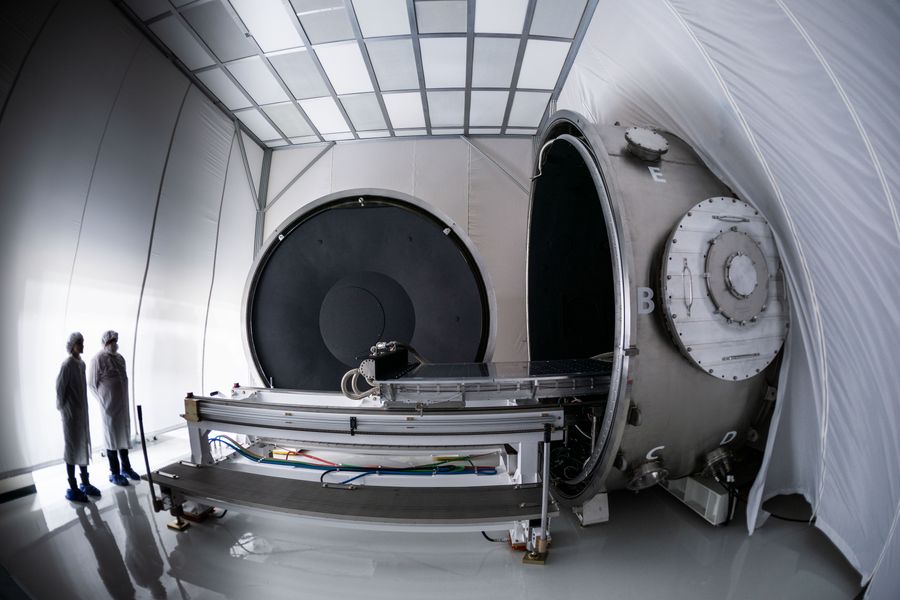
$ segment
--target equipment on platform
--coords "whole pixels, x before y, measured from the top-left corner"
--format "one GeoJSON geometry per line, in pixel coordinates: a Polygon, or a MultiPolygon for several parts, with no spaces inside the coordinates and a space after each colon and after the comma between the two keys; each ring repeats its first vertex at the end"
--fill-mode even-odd
{"type": "Polygon", "coordinates": [[[662,482],[685,503],[712,502],[704,517],[717,524],[733,511],[732,451],[748,438],[773,377],[788,324],[784,286],[775,244],[764,215],[732,194],[677,136],[642,128],[596,127],[571,112],[554,114],[540,137],[531,193],[527,253],[528,362],[490,363],[495,332],[495,303],[488,276],[465,232],[420,201],[399,194],[355,192],[323,198],[291,217],[260,254],[245,289],[246,346],[265,388],[236,386],[230,397],[189,395],[184,402],[193,459],[153,473],[174,512],[189,499],[201,505],[256,507],[357,526],[436,530],[509,530],[511,545],[528,549],[525,562],[542,563],[547,557],[550,518],[563,506],[572,507],[585,525],[609,519],[606,492],[619,489],[638,491],[662,482]]]}

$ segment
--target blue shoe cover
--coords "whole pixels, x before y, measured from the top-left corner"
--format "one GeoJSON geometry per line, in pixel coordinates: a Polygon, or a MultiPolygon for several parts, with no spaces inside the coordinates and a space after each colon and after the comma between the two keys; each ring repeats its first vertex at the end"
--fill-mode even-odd
{"type": "Polygon", "coordinates": [[[110,474],[109,481],[119,486],[128,486],[129,484],[127,479],[120,474],[110,474]]]}
{"type": "Polygon", "coordinates": [[[86,485],[82,483],[79,487],[80,491],[81,491],[88,496],[98,497],[102,496],[100,490],[94,486],[90,484],[86,485]]]}
{"type": "Polygon", "coordinates": [[[140,475],[131,468],[127,469],[122,469],[120,473],[123,476],[135,481],[140,481],[140,475]]]}
{"type": "Polygon", "coordinates": [[[66,491],[65,496],[67,500],[75,502],[87,503],[89,500],[85,493],[80,490],[71,489],[71,488],[66,491]]]}

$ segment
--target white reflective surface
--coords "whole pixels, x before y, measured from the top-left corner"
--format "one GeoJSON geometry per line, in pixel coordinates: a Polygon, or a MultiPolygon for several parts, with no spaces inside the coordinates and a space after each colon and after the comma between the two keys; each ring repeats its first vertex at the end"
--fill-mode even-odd
{"type": "MultiPolygon", "coordinates": [[[[124,489],[98,483],[104,497],[86,506],[78,507],[62,499],[65,475],[61,466],[36,473],[37,494],[0,505],[0,563],[33,598],[150,598],[314,598],[541,598],[729,598],[733,599],[784,598],[850,599],[858,592],[857,576],[820,532],[801,523],[772,521],[749,538],[742,519],[725,527],[713,528],[661,490],[610,495],[611,522],[582,529],[569,513],[551,522],[553,539],[548,562],[544,567],[525,566],[507,544],[489,543],[477,534],[397,533],[325,527],[285,517],[235,511],[178,533],[165,528],[170,515],[153,513],[146,481],[124,489]]],[[[159,465],[171,461],[186,443],[180,431],[152,449],[159,465]]],[[[103,466],[99,461],[91,468],[97,481],[102,481],[103,466]]]]}

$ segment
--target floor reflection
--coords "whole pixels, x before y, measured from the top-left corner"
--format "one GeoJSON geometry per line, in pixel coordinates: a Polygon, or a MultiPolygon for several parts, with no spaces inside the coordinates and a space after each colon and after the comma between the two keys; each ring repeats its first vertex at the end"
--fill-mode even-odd
{"type": "Polygon", "coordinates": [[[100,578],[111,597],[124,599],[135,598],[135,590],[130,579],[121,553],[109,525],[103,520],[95,503],[90,502],[86,505],[76,507],[77,518],[96,559],[97,569],[100,578]]]}
{"type": "Polygon", "coordinates": [[[154,599],[166,598],[166,591],[161,581],[164,571],[164,566],[150,520],[142,505],[139,497],[132,485],[113,494],[126,532],[126,541],[125,564],[135,583],[149,591],[154,599]]]}

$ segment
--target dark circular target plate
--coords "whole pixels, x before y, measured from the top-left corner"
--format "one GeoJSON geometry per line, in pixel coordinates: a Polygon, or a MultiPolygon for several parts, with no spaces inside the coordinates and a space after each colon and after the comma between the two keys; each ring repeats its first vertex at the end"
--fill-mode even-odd
{"type": "Polygon", "coordinates": [[[490,342],[490,314],[489,291],[468,245],[446,224],[424,208],[410,202],[379,196],[353,196],[323,203],[293,216],[263,253],[251,275],[245,301],[249,349],[261,378],[279,388],[318,391],[338,391],[342,374],[354,367],[376,342],[394,340],[410,345],[430,362],[481,362],[490,342]]]}

